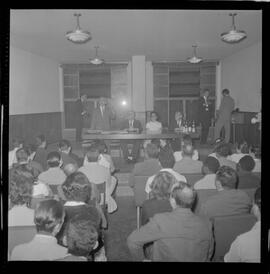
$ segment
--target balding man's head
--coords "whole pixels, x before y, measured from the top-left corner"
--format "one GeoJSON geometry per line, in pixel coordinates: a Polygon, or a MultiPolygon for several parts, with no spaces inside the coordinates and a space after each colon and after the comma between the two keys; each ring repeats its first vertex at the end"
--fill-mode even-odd
{"type": "Polygon", "coordinates": [[[196,193],[195,190],[185,183],[180,181],[179,183],[172,187],[171,196],[171,204],[173,207],[188,208],[192,208],[194,202],[196,197],[196,193]]]}
{"type": "Polygon", "coordinates": [[[78,168],[77,164],[70,163],[66,165],[65,165],[63,169],[65,173],[67,176],[77,171],[78,169],[78,168]]]}

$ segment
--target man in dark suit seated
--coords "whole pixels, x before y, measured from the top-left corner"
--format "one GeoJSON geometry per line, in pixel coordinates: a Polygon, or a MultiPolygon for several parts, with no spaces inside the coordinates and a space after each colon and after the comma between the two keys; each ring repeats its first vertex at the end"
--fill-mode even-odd
{"type": "Polygon", "coordinates": [[[194,214],[191,210],[197,193],[189,186],[181,181],[172,186],[170,197],[170,203],[173,209],[172,212],[167,212],[155,214],[146,225],[143,226],[138,230],[133,231],[129,236],[127,240],[127,244],[134,261],[143,261],[144,257],[143,246],[149,242],[153,242],[152,249],[149,250],[149,258],[151,261],[196,262],[209,262],[213,252],[214,242],[211,222],[194,214]]]}
{"type": "MultiPolygon", "coordinates": [[[[124,159],[128,162],[136,162],[139,156],[141,141],[139,140],[121,140],[121,148],[123,152],[124,159]],[[128,144],[132,144],[132,149],[130,153],[128,149],[128,144]]],[[[141,133],[142,129],[142,126],[139,120],[135,119],[135,112],[131,110],[128,114],[127,119],[123,121],[121,128],[123,130],[127,130],[131,132],[134,132],[141,133]]]]}
{"type": "Polygon", "coordinates": [[[237,165],[238,176],[239,178],[238,187],[239,189],[252,188],[256,188],[260,186],[260,182],[261,182],[260,178],[253,173],[252,170],[253,170],[255,166],[255,162],[253,158],[251,156],[247,155],[245,156],[243,156],[239,161],[237,165]]]}

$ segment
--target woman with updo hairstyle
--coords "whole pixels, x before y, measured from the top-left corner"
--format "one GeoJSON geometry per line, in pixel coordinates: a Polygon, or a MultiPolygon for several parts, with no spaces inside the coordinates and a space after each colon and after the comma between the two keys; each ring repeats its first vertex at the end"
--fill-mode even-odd
{"type": "Polygon", "coordinates": [[[9,199],[10,205],[9,203],[8,222],[8,226],[27,226],[34,225],[34,210],[30,208],[31,201],[32,197],[34,178],[30,172],[20,170],[15,168],[10,170],[9,175],[9,199]]]}
{"type": "Polygon", "coordinates": [[[160,171],[155,177],[151,185],[150,199],[145,201],[142,206],[141,223],[142,225],[146,224],[149,220],[149,218],[153,217],[156,213],[170,212],[172,209],[169,200],[171,189],[171,187],[175,184],[177,184],[177,181],[174,176],[170,173],[166,171],[160,171]]]}
{"type": "Polygon", "coordinates": [[[161,122],[158,121],[159,119],[158,113],[154,111],[153,110],[150,114],[150,120],[146,125],[146,131],[151,133],[152,132],[161,132],[162,130],[162,126],[161,122]]]}

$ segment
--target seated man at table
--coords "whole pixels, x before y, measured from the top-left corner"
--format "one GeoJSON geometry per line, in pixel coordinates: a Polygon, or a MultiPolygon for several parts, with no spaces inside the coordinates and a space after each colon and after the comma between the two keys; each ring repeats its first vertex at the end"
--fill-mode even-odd
{"type": "MultiPolygon", "coordinates": [[[[123,152],[124,159],[128,162],[136,162],[139,156],[139,154],[141,142],[140,140],[135,140],[129,139],[131,140],[121,140],[121,148],[123,152]],[[128,149],[128,144],[132,144],[132,149],[131,154],[128,149]]],[[[141,133],[142,129],[142,126],[139,120],[135,119],[135,112],[131,110],[128,114],[127,119],[123,121],[121,128],[123,130],[128,130],[132,132],[134,132],[141,133]]]]}
{"type": "Polygon", "coordinates": [[[157,173],[162,167],[158,159],[159,155],[159,150],[157,146],[157,145],[150,143],[151,144],[147,144],[147,145],[144,152],[145,156],[145,160],[143,162],[137,163],[135,164],[134,168],[129,177],[129,184],[133,189],[135,182],[135,176],[151,176],[157,173]]]}

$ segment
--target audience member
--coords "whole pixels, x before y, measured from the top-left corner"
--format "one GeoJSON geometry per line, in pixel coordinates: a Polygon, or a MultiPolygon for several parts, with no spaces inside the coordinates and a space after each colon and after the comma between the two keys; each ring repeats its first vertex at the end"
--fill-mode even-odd
{"type": "Polygon", "coordinates": [[[70,163],[72,164],[76,164],[79,166],[81,166],[81,161],[79,157],[76,154],[72,153],[72,149],[71,145],[69,141],[63,139],[63,140],[60,141],[58,145],[59,147],[59,151],[61,154],[61,158],[63,162],[63,166],[64,166],[70,163]]]}
{"type": "Polygon", "coordinates": [[[202,166],[202,162],[198,160],[193,160],[192,157],[194,154],[194,150],[192,144],[188,143],[189,144],[184,144],[182,150],[182,156],[183,158],[181,160],[176,162],[173,169],[177,172],[181,174],[182,173],[201,173],[202,166]]]}
{"type": "Polygon", "coordinates": [[[34,222],[36,225],[37,233],[32,240],[28,243],[22,244],[15,247],[12,252],[10,259],[13,260],[29,260],[33,261],[42,260],[55,260],[61,258],[65,256],[67,252],[67,248],[58,245],[55,236],[61,228],[65,215],[63,207],[59,201],[53,200],[44,200],[39,203],[35,210],[34,222]]]}
{"type": "Polygon", "coordinates": [[[21,148],[23,147],[23,141],[17,138],[16,138],[12,140],[11,150],[9,152],[9,168],[12,168],[13,164],[16,164],[17,162],[16,151],[21,148]]]}
{"type": "Polygon", "coordinates": [[[73,173],[77,171],[78,169],[78,168],[77,164],[74,164],[70,163],[66,165],[65,165],[63,169],[63,170],[66,175],[67,176],[68,176],[73,173]]]}
{"type": "Polygon", "coordinates": [[[46,183],[49,185],[60,185],[65,181],[66,177],[65,173],[64,172],[61,168],[62,164],[61,156],[59,152],[55,151],[51,151],[53,152],[48,153],[47,158],[47,164],[49,168],[45,171],[41,173],[38,177],[38,178],[41,182],[46,183]]]}
{"type": "Polygon", "coordinates": [[[216,150],[216,156],[220,164],[220,166],[228,166],[236,170],[236,163],[228,159],[228,157],[230,154],[230,145],[226,143],[223,143],[218,146],[216,150]]]}
{"type": "Polygon", "coordinates": [[[237,170],[239,179],[238,186],[239,189],[252,188],[256,188],[260,186],[260,182],[261,182],[260,178],[253,173],[252,170],[253,170],[255,166],[255,162],[253,158],[251,156],[247,155],[244,155],[239,161],[237,165],[237,170]]]}
{"type": "MultiPolygon", "coordinates": [[[[193,145],[192,139],[190,135],[186,134],[187,135],[184,135],[182,140],[181,141],[181,147],[188,145],[194,146],[193,145]]],[[[174,157],[176,162],[182,160],[183,156],[183,151],[175,151],[174,153],[174,157]]],[[[193,149],[193,153],[192,158],[193,160],[197,160],[199,159],[199,155],[198,151],[199,150],[193,149]]]]}
{"type": "Polygon", "coordinates": [[[194,189],[198,190],[201,189],[216,189],[216,183],[215,185],[216,177],[216,173],[218,170],[220,166],[219,162],[216,158],[209,156],[211,157],[208,156],[203,163],[202,172],[202,173],[204,176],[201,180],[197,181],[194,185],[194,189]]]}
{"type": "Polygon", "coordinates": [[[236,171],[230,167],[226,166],[221,166],[218,170],[216,174],[216,186],[218,193],[211,196],[202,204],[199,214],[201,215],[205,215],[209,217],[229,215],[245,214],[250,212],[251,205],[251,201],[248,195],[242,190],[237,189],[238,177],[236,171]]]}
{"type": "Polygon", "coordinates": [[[66,203],[64,204],[65,214],[65,220],[61,230],[57,236],[58,239],[61,244],[66,245],[65,237],[67,232],[67,227],[69,222],[72,217],[79,213],[84,212],[88,212],[88,214],[91,214],[91,220],[95,225],[98,230],[101,225],[106,228],[107,222],[101,209],[98,205],[95,200],[91,200],[92,192],[92,186],[85,175],[80,172],[75,172],[67,177],[65,181],[62,186],[64,194],[67,199],[66,203]]]}
{"type": "Polygon", "coordinates": [[[66,257],[60,260],[63,261],[107,261],[105,253],[104,244],[100,235],[100,231],[93,222],[91,214],[86,212],[82,212],[77,214],[71,218],[68,224],[67,231],[67,241],[68,253],[66,257]]]}
{"type": "Polygon", "coordinates": [[[249,262],[260,263],[261,259],[261,220],[261,188],[259,187],[256,191],[254,196],[254,200],[252,209],[252,213],[254,214],[257,219],[257,221],[251,230],[238,236],[231,245],[230,249],[224,258],[224,262],[249,262]]]}
{"type": "Polygon", "coordinates": [[[243,141],[245,142],[238,144],[240,145],[236,145],[235,151],[236,150],[232,155],[228,156],[228,159],[236,163],[238,163],[241,158],[246,155],[249,155],[249,147],[246,141],[243,141]]]}
{"type": "Polygon", "coordinates": [[[10,208],[8,212],[8,226],[27,226],[34,225],[34,210],[30,208],[31,201],[33,188],[34,178],[30,172],[22,172],[18,169],[11,169],[9,173],[9,190],[10,208]]]}
{"type": "Polygon", "coordinates": [[[169,201],[169,198],[172,185],[176,184],[177,182],[176,178],[173,175],[166,171],[160,171],[154,178],[154,179],[151,185],[151,199],[145,200],[142,206],[141,217],[141,224],[143,225],[147,223],[151,217],[152,217],[157,213],[167,212],[172,211],[172,208],[169,201]]]}
{"type": "Polygon", "coordinates": [[[255,166],[253,170],[251,171],[254,172],[261,172],[261,152],[260,150],[254,151],[254,150],[253,148],[250,152],[250,154],[253,158],[255,162],[255,166]]]}
{"type": "Polygon", "coordinates": [[[35,155],[33,159],[35,161],[41,164],[44,170],[48,169],[47,168],[47,142],[44,135],[42,134],[41,134],[36,137],[36,143],[37,147],[35,155]]]}
{"type": "Polygon", "coordinates": [[[173,153],[174,153],[169,142],[167,140],[163,139],[154,139],[150,142],[156,144],[159,149],[159,156],[158,158],[161,165],[163,167],[173,168],[175,161],[173,153]]]}
{"type": "Polygon", "coordinates": [[[133,259],[137,261],[142,261],[144,258],[143,247],[145,243],[154,242],[150,254],[150,259],[153,261],[169,261],[192,262],[200,262],[209,261],[212,255],[214,243],[212,233],[212,227],[210,222],[192,213],[191,209],[193,205],[196,196],[196,192],[189,186],[185,183],[179,181],[179,184],[174,185],[171,192],[170,201],[173,211],[163,213],[155,214],[146,225],[143,226],[138,230],[133,231],[127,240],[127,244],[133,259]]]}
{"type": "Polygon", "coordinates": [[[225,143],[223,139],[219,138],[216,140],[215,139],[214,145],[213,143],[214,147],[213,152],[207,156],[213,157],[217,159],[216,151],[217,149],[220,145],[225,143]]]}
{"type": "Polygon", "coordinates": [[[110,213],[114,212],[117,208],[117,205],[115,201],[112,196],[111,196],[114,191],[116,187],[116,181],[111,179],[110,169],[98,163],[99,157],[99,153],[98,146],[97,144],[93,144],[88,150],[86,154],[87,160],[84,164],[78,171],[79,171],[85,174],[90,182],[94,184],[102,184],[106,181],[106,201],[108,205],[108,212],[110,213]]]}
{"type": "Polygon", "coordinates": [[[157,146],[157,145],[150,143],[149,145],[148,143],[144,151],[144,156],[145,158],[143,162],[137,163],[134,166],[134,168],[129,177],[129,184],[133,189],[135,182],[135,176],[150,176],[156,174],[162,168],[159,161],[158,160],[159,154],[159,150],[157,146]]]}
{"type": "Polygon", "coordinates": [[[155,132],[159,132],[159,134],[162,130],[162,124],[158,121],[159,119],[157,112],[153,111],[150,114],[150,121],[146,123],[146,132],[148,133],[155,132]]]}

